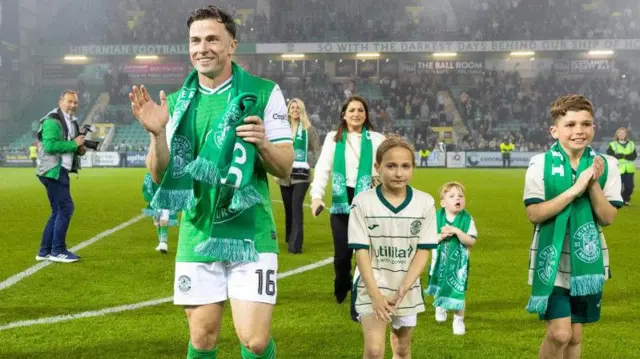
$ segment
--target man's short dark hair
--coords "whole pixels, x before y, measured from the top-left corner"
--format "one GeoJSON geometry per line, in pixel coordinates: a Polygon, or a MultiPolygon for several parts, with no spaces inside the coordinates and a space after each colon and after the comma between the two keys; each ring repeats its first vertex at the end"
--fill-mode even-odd
{"type": "Polygon", "coordinates": [[[64,90],[60,96],[60,100],[61,100],[68,94],[72,94],[78,96],[78,94],[77,92],[73,90],[67,89],[68,90],[64,90]]]}
{"type": "Polygon", "coordinates": [[[228,32],[234,40],[236,37],[236,25],[234,20],[232,16],[227,12],[217,7],[212,5],[208,5],[208,6],[196,9],[191,12],[190,16],[187,21],[188,30],[194,21],[202,20],[211,19],[215,20],[223,24],[228,32]]]}

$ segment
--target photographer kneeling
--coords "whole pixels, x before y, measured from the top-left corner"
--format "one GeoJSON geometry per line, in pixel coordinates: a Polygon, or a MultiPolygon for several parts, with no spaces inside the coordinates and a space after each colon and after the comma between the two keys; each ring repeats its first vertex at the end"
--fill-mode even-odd
{"type": "Polygon", "coordinates": [[[69,224],[74,211],[74,205],[70,193],[70,186],[69,173],[77,173],[80,167],[80,158],[86,151],[84,133],[80,132],[75,116],[78,106],[78,97],[76,92],[68,90],[61,95],[59,102],[59,107],[54,109],[40,120],[40,126],[37,133],[38,143],[36,175],[45,187],[52,211],[44,230],[40,249],[36,257],[37,261],[47,260],[65,263],[78,262],[79,257],[67,250],[66,243],[66,235],[69,224]]]}

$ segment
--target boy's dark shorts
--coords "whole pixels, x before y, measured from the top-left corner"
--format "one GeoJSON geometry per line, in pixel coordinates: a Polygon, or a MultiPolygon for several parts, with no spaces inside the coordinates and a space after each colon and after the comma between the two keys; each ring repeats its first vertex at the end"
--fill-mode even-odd
{"type": "Polygon", "coordinates": [[[585,296],[570,296],[570,290],[560,287],[554,287],[553,291],[549,299],[546,313],[539,316],[541,320],[550,320],[571,317],[571,323],[591,323],[599,321],[601,311],[602,293],[585,296]]]}

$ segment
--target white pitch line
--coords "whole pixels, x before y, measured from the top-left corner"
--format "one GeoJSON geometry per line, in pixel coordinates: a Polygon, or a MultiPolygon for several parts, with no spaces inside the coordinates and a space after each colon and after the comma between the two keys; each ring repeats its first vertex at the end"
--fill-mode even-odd
{"type": "MultiPolygon", "coordinates": [[[[22,280],[36,273],[42,269],[52,264],[50,261],[43,261],[13,276],[8,278],[0,283],[0,291],[9,288],[22,280]]],[[[137,222],[145,217],[144,215],[140,215],[111,229],[105,231],[81,243],[70,249],[70,251],[74,252],[84,248],[96,242],[101,239],[114,233],[128,226],[137,222]]],[[[282,200],[273,200],[271,201],[283,204],[282,200]]],[[[307,207],[311,207],[308,203],[303,205],[307,207]]]]}
{"type": "MultiPolygon", "coordinates": [[[[0,326],[0,331],[22,327],[27,327],[45,324],[51,324],[78,319],[91,317],[95,317],[143,308],[162,304],[172,302],[173,297],[167,297],[158,299],[137,303],[101,309],[94,311],[89,311],[73,314],[42,318],[33,320],[26,320],[13,322],[0,326]]],[[[277,278],[281,279],[315,269],[327,265],[333,261],[333,256],[323,260],[278,274],[277,278]]]]}
{"type": "MultiPolygon", "coordinates": [[[[126,222],[122,223],[117,226],[103,232],[87,240],[82,242],[70,249],[73,252],[80,250],[96,242],[103,238],[108,236],[137,222],[144,218],[144,215],[139,215],[126,222]]],[[[0,283],[0,291],[12,286],[24,279],[34,274],[44,268],[54,263],[50,261],[43,261],[7,279],[0,283]]]]}

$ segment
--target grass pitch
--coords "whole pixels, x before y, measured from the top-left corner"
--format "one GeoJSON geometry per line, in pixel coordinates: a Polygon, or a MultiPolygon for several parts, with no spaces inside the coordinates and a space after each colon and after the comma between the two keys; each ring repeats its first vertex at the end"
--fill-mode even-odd
{"type": "MultiPolygon", "coordinates": [[[[500,170],[418,169],[411,185],[433,195],[444,181],[456,180],[466,184],[468,211],[474,216],[479,232],[478,242],[472,251],[466,321],[467,333],[464,337],[452,336],[451,315],[447,324],[435,324],[431,299],[427,298],[427,311],[420,315],[413,342],[413,358],[535,358],[544,333],[544,323],[524,310],[530,290],[526,284],[528,256],[532,227],[527,221],[522,200],[524,169],[500,170]]],[[[71,265],[53,264],[0,292],[0,327],[12,322],[85,312],[172,296],[173,271],[177,232],[173,227],[170,233],[170,253],[164,256],[154,251],[156,235],[151,219],[145,218],[78,251],[82,261],[71,265]]],[[[136,310],[51,324],[44,324],[0,330],[0,358],[185,358],[188,339],[186,319],[182,308],[166,303],[136,310]]],[[[337,305],[333,298],[333,266],[325,266],[280,280],[273,327],[279,358],[361,358],[363,340],[360,326],[350,321],[348,304],[337,305]]],[[[585,327],[583,358],[640,358],[640,344],[636,338],[640,306],[636,296],[640,291],[639,275],[636,267],[640,251],[635,244],[635,227],[640,221],[639,206],[621,209],[615,223],[604,231],[610,248],[613,279],[606,284],[601,322],[585,327]]],[[[36,264],[34,259],[50,209],[44,189],[31,169],[0,169],[0,282],[36,264]]],[[[76,209],[68,234],[68,246],[73,246],[139,215],[144,203],[140,192],[144,169],[86,169],[70,180],[76,209]]],[[[288,255],[284,241],[284,212],[281,203],[273,203],[281,247],[278,271],[283,272],[333,256],[328,213],[314,220],[306,207],[304,255],[288,255]]],[[[219,358],[239,358],[239,345],[227,310],[219,343],[219,358]]],[[[280,200],[279,189],[274,184],[271,198],[280,200]]],[[[391,358],[389,346],[385,357],[391,358]]]]}

